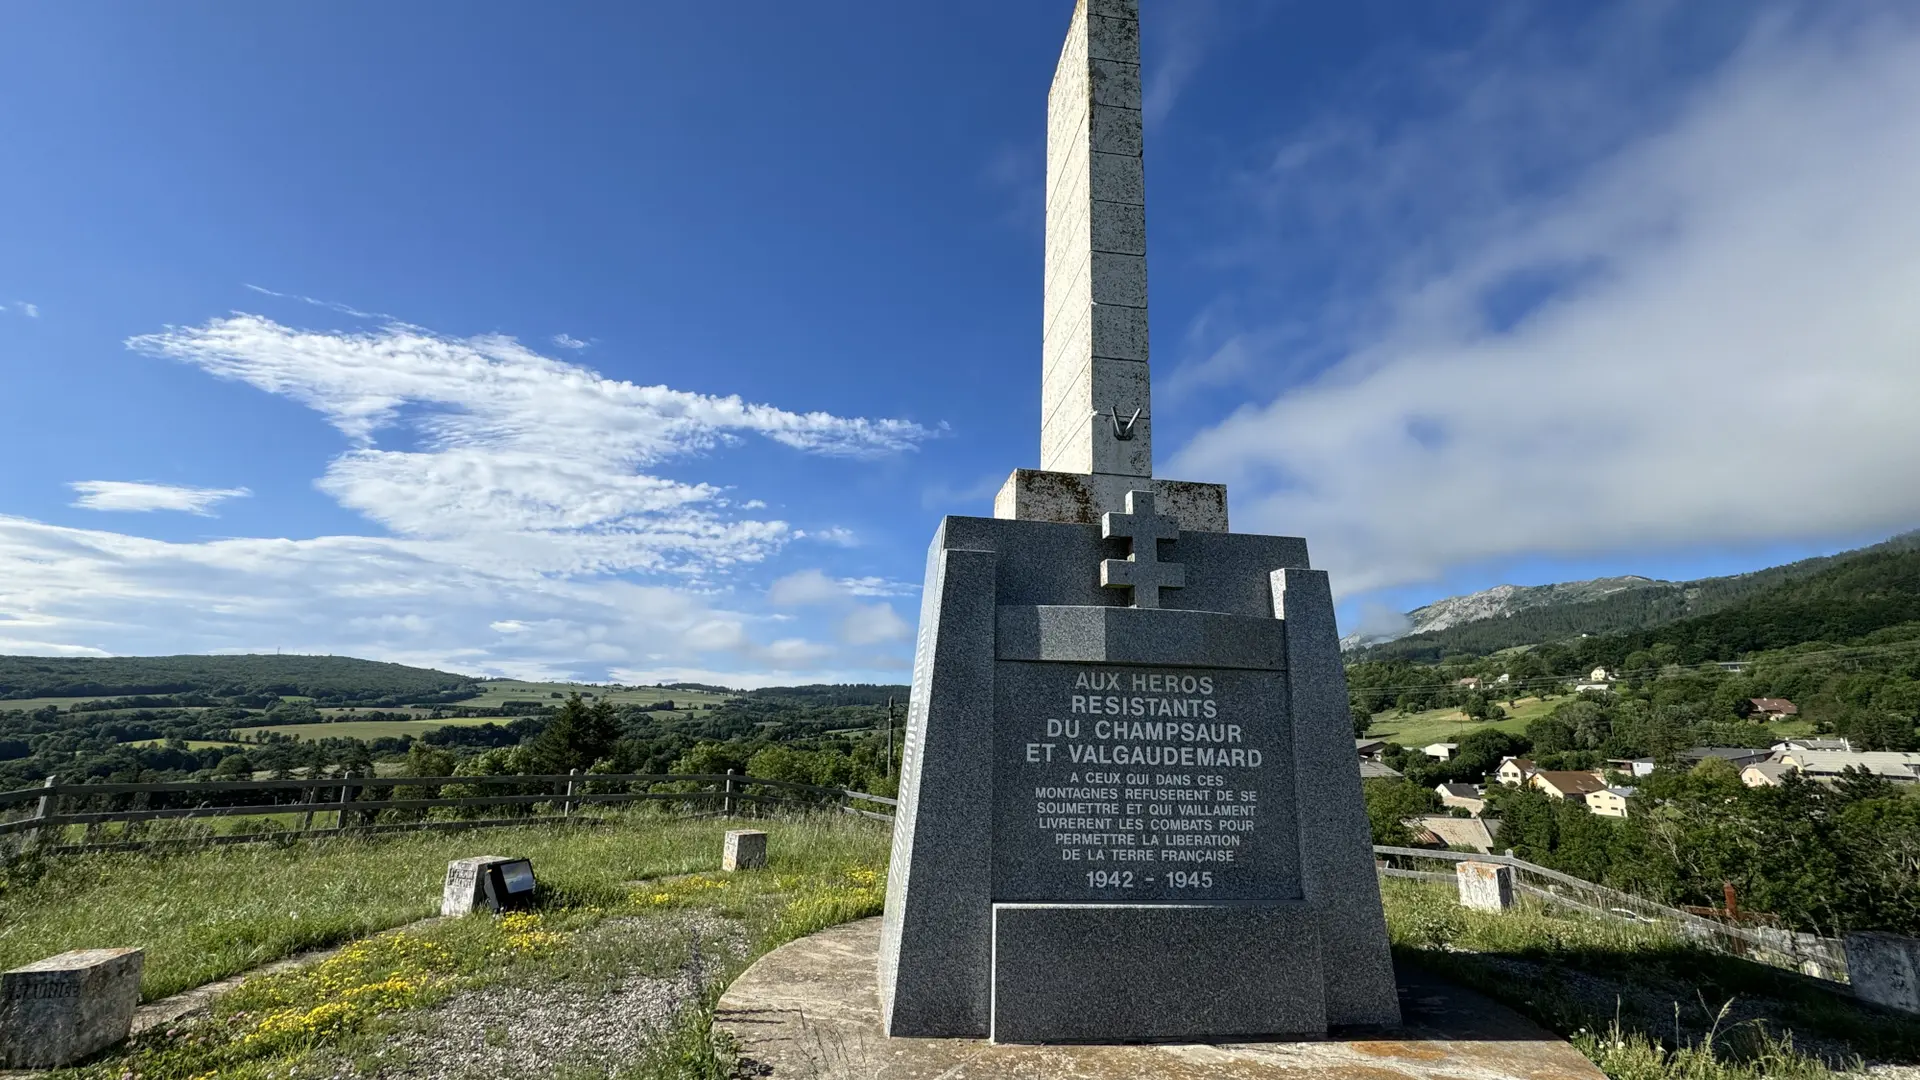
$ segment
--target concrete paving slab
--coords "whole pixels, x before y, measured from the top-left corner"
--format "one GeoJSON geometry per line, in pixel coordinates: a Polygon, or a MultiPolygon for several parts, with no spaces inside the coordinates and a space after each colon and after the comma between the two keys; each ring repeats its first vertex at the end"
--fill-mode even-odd
{"type": "Polygon", "coordinates": [[[876,974],[881,920],[874,918],[833,928],[781,947],[756,962],[731,986],[718,1005],[714,1026],[734,1037],[754,1076],[834,1080],[1250,1080],[1325,1078],[1329,1080],[1604,1080],[1604,1075],[1568,1043],[1488,998],[1414,970],[1398,973],[1404,1028],[1310,1042],[1101,1045],[996,1045],[977,1039],[887,1038],[882,1033],[876,974]]]}

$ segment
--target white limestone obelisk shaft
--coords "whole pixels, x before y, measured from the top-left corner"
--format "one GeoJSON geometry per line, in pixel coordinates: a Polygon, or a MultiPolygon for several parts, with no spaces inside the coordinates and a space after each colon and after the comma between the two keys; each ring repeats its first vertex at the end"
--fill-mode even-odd
{"type": "Polygon", "coordinates": [[[1152,469],[1138,0],[1079,0],[1049,94],[1041,469],[1055,472],[1151,477],[1152,469]]]}

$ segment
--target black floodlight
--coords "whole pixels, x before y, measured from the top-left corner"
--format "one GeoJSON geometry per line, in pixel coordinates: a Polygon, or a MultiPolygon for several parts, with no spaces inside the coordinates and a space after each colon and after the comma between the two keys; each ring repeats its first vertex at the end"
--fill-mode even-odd
{"type": "Polygon", "coordinates": [[[522,859],[491,864],[487,869],[484,881],[484,890],[487,903],[494,912],[525,909],[531,907],[536,883],[530,860],[522,859]]]}

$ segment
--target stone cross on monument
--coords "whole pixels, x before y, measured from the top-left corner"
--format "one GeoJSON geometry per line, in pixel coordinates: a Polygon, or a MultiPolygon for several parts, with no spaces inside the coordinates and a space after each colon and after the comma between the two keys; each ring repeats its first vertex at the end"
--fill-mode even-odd
{"type": "Polygon", "coordinates": [[[1126,494],[1126,513],[1107,512],[1102,517],[1102,536],[1107,539],[1124,538],[1132,540],[1133,552],[1127,559],[1106,559],[1101,564],[1101,586],[1111,588],[1132,588],[1135,608],[1153,609],[1161,607],[1159,593],[1162,588],[1182,588],[1185,584],[1185,567],[1180,564],[1159,562],[1158,544],[1162,540],[1177,540],[1180,528],[1174,520],[1155,514],[1154,497],[1150,492],[1134,491],[1126,494]]]}
{"type": "Polygon", "coordinates": [[[1137,0],[1078,0],[1048,98],[1049,149],[1040,469],[1017,469],[996,497],[993,517],[946,516],[929,549],[876,978],[888,1036],[986,1037],[1001,1042],[1117,1042],[1323,1035],[1334,1028],[1395,1025],[1399,1015],[1327,574],[1310,568],[1304,539],[1228,532],[1226,487],[1152,476],[1137,0]]]}

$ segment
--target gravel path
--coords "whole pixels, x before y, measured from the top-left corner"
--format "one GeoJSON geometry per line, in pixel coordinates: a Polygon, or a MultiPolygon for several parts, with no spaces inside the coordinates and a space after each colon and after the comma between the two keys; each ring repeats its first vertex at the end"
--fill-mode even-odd
{"type": "MultiPolygon", "coordinates": [[[[612,1067],[638,1057],[654,1031],[669,1025],[679,1012],[747,951],[746,934],[738,923],[702,914],[681,924],[701,943],[695,957],[664,978],[631,973],[588,986],[573,982],[496,986],[460,993],[442,1004],[409,1018],[408,1026],[389,1038],[371,1061],[360,1059],[361,1075],[387,1080],[478,1080],[548,1076],[564,1066],[585,1075],[605,1075],[612,1067]]],[[[609,937],[659,930],[659,920],[614,919],[591,932],[609,937]]]]}

